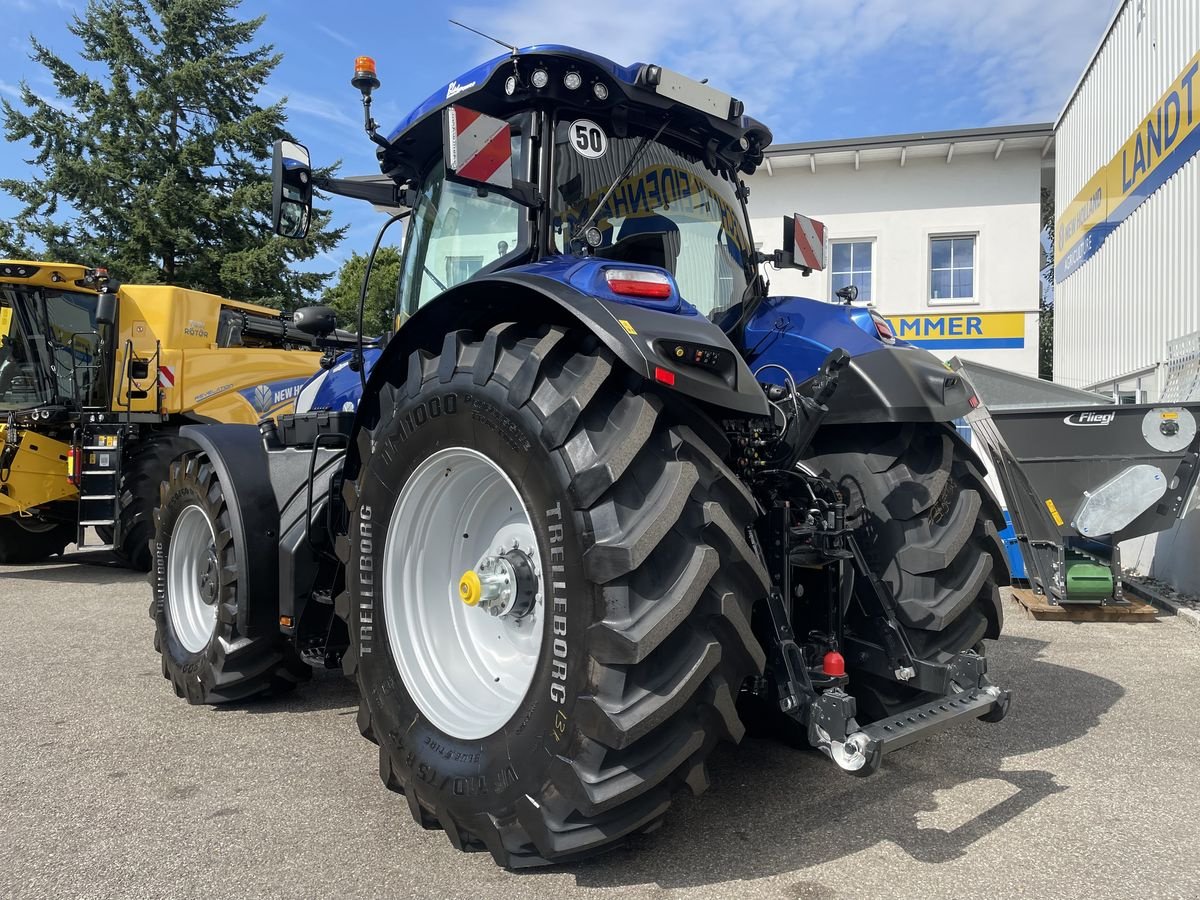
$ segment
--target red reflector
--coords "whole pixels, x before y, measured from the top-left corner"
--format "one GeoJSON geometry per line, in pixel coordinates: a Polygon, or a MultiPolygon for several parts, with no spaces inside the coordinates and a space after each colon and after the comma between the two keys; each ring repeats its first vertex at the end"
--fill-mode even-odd
{"type": "Polygon", "coordinates": [[[655,372],[655,380],[668,386],[674,386],[676,377],[673,372],[662,367],[656,367],[655,372]]]}
{"type": "Polygon", "coordinates": [[[975,395],[970,396],[968,401],[970,406],[973,408],[978,408],[979,404],[979,400],[975,395]]]}
{"type": "Polygon", "coordinates": [[[624,295],[657,299],[664,299],[669,298],[671,292],[670,285],[653,282],[634,281],[619,279],[613,279],[608,282],[609,286],[614,293],[624,295]]]}
{"type": "Polygon", "coordinates": [[[823,661],[823,673],[829,676],[839,677],[845,675],[845,664],[844,657],[838,651],[830,651],[825,654],[823,661]]]}

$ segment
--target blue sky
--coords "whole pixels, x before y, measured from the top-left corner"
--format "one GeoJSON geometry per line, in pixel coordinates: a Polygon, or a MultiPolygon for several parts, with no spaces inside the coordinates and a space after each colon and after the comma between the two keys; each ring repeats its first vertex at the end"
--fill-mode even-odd
{"type": "MultiPolygon", "coordinates": [[[[495,45],[446,23],[450,15],[514,44],[567,43],[607,55],[620,62],[653,61],[698,78],[702,77],[746,101],[747,112],[769,124],[779,142],[1049,121],[1056,118],[1119,0],[757,0],[752,4],[691,0],[606,0],[586,3],[540,0],[518,2],[378,3],[332,4],[315,0],[246,0],[243,17],[267,14],[260,36],[285,56],[268,85],[266,100],[287,96],[290,130],[311,148],[315,165],[342,159],[344,175],[377,171],[372,146],[362,133],[359,97],[348,83],[355,54],[375,56],[383,86],[376,95],[375,114],[385,132],[408,110],[464,70],[500,52],[495,45]]],[[[70,59],[79,47],[65,25],[85,4],[80,0],[0,0],[6,35],[0,38],[0,94],[13,102],[21,79],[38,92],[50,91],[47,75],[29,59],[29,34],[70,59]]],[[[337,200],[334,204],[335,223],[350,225],[346,242],[321,268],[332,268],[353,249],[366,250],[380,221],[364,204],[337,200]]],[[[26,172],[27,145],[0,143],[0,173],[14,177],[26,172]]],[[[0,194],[0,217],[12,216],[17,205],[0,194]]]]}

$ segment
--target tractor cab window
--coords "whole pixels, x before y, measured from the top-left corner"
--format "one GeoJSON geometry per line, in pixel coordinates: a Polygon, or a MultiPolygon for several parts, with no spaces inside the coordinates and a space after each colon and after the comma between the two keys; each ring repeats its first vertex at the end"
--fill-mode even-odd
{"type": "Polygon", "coordinates": [[[57,401],[90,406],[103,398],[105,373],[100,368],[100,344],[95,322],[96,298],[94,294],[21,286],[0,285],[0,410],[23,409],[57,401]]]}
{"type": "MultiPolygon", "coordinates": [[[[426,176],[419,198],[407,225],[402,262],[400,309],[406,316],[444,291],[522,251],[525,212],[515,201],[478,187],[450,181],[445,176],[444,166],[439,162],[426,176]]],[[[513,151],[516,172],[524,172],[526,143],[518,129],[514,126],[513,151]]]]}
{"type": "MultiPolygon", "coordinates": [[[[596,256],[663,267],[674,275],[683,298],[711,317],[741,301],[750,279],[754,276],[753,253],[734,184],[726,174],[710,170],[703,161],[663,143],[651,143],[642,150],[628,176],[618,182],[593,221],[603,237],[596,256]]],[[[641,141],[640,134],[622,138],[597,133],[584,145],[579,122],[560,121],[555,132],[555,185],[551,196],[554,236],[558,248],[564,250],[577,229],[590,215],[616,177],[623,172],[641,141]]],[[[585,128],[600,130],[597,124],[588,122],[585,128]]]]}

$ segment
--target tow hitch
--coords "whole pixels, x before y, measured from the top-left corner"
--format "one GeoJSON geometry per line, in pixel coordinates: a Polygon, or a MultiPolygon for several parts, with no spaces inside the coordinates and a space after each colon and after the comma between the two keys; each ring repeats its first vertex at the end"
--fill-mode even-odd
{"type": "Polygon", "coordinates": [[[877,771],[884,755],[969,719],[998,722],[1007,714],[1011,694],[988,680],[986,659],[970,649],[934,660],[919,658],[897,616],[898,606],[887,585],[873,574],[846,520],[844,503],[837,493],[822,498],[819,477],[803,472],[797,475],[810,483],[813,509],[798,508],[786,500],[778,500],[768,512],[767,533],[778,537],[762,554],[776,585],[765,603],[774,639],[767,666],[780,710],[803,726],[809,743],[826,754],[842,770],[860,777],[877,771]],[[824,570],[839,601],[833,604],[824,628],[801,637],[795,632],[786,598],[797,596],[792,573],[799,567],[824,570]],[[854,672],[904,684],[930,698],[864,726],[858,723],[856,700],[846,689],[854,672]],[[843,612],[853,596],[865,614],[852,631],[845,627],[843,612]]]}
{"type": "Polygon", "coordinates": [[[808,734],[810,743],[831,758],[842,770],[858,776],[870,775],[878,769],[884,755],[970,719],[998,722],[1007,714],[1011,693],[991,683],[986,677],[986,660],[971,651],[963,651],[946,667],[923,663],[927,669],[943,669],[948,677],[975,672],[974,683],[961,684],[950,680],[950,692],[933,700],[919,704],[860,728],[855,718],[856,708],[855,699],[838,687],[822,692],[807,709],[808,734]]]}

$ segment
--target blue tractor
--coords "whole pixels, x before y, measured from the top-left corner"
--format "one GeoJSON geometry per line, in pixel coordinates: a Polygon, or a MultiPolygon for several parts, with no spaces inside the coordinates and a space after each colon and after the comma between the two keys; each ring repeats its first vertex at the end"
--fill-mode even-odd
{"type": "Polygon", "coordinates": [[[768,294],[768,268],[822,266],[823,227],[801,216],[785,219],[782,249],[756,250],[742,177],[761,164],[772,134],[729,95],[656,65],[626,65],[564,46],[517,48],[454,79],[385,135],[371,119],[374,62],[360,57],[354,77],[383,176],[337,179],[314,176],[306,149],[289,141],[276,145],[275,224],[280,235],[304,235],[315,188],[365,200],[406,220],[394,334],[364,345],[318,306],[298,313],[297,324],[329,348],[327,368],[300,391],[296,414],[254,426],[210,425],[183,429],[194,447],[172,464],[155,522],[152,616],[164,674],[189,703],[234,702],[292,688],[319,665],[340,666],[360,687],[359,729],[379,747],[380,775],[423,827],[444,829],[457,849],[487,851],[509,868],[575,859],[660,825],[675,791],[707,787],[705,761],[718,741],[739,741],[747,729],[818,749],[849,774],[873,773],[884,754],[957,722],[1002,719],[1010,695],[987,679],[983,641],[1001,634],[1000,586],[1008,582],[999,511],[978,463],[951,425],[976,403],[968,384],[925,351],[903,344],[870,309],[768,294]]]}

